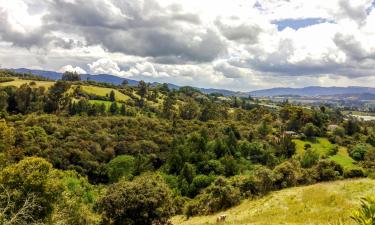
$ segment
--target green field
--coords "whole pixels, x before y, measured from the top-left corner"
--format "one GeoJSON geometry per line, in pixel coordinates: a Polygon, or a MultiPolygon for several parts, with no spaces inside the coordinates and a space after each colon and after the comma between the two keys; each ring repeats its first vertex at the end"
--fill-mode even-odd
{"type": "MultiPolygon", "coordinates": [[[[112,103],[111,101],[97,100],[89,100],[90,103],[97,104],[105,104],[107,110],[109,110],[110,107],[112,103]]],[[[120,107],[121,107],[122,104],[118,103],[117,102],[117,106],[120,107]]]]}
{"type": "Polygon", "coordinates": [[[267,196],[257,200],[247,200],[238,206],[222,212],[209,216],[194,217],[188,220],[183,216],[175,216],[171,222],[175,225],[205,225],[216,224],[217,215],[226,214],[227,216],[226,222],[220,224],[235,225],[273,225],[277,224],[292,225],[307,225],[338,224],[339,221],[349,225],[353,223],[350,216],[360,203],[360,198],[367,196],[375,196],[375,180],[367,179],[359,179],[355,180],[348,180],[317,184],[304,187],[297,187],[283,190],[272,193],[267,196]]]}
{"type": "Polygon", "coordinates": [[[126,101],[130,99],[130,97],[126,95],[125,95],[117,90],[115,90],[110,88],[101,87],[93,86],[82,85],[81,87],[83,91],[89,94],[94,94],[100,96],[107,96],[113,90],[114,90],[115,94],[116,101],[126,101]]]}
{"type": "Polygon", "coordinates": [[[355,160],[350,157],[347,151],[347,148],[345,147],[341,147],[340,146],[339,151],[336,155],[330,157],[330,159],[336,162],[345,168],[350,168],[355,167],[354,162],[355,164],[355,160]]]}
{"type": "Polygon", "coordinates": [[[324,155],[328,153],[334,146],[327,138],[316,138],[316,142],[306,141],[295,139],[292,141],[296,144],[296,148],[297,154],[303,153],[305,144],[310,144],[313,150],[316,150],[320,155],[324,155]]]}
{"type": "MultiPolygon", "coordinates": [[[[24,84],[28,83],[33,82],[33,81],[34,80],[25,80],[17,78],[13,78],[14,80],[15,81],[5,82],[0,83],[0,86],[12,86],[19,87],[24,84]]],[[[37,84],[35,85],[39,87],[42,86],[48,89],[50,87],[54,84],[54,81],[34,81],[37,84]]]]}

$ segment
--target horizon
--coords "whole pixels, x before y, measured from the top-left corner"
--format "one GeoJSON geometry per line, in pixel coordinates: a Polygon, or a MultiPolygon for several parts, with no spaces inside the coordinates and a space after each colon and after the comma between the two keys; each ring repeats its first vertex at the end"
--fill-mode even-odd
{"type": "Polygon", "coordinates": [[[175,84],[179,85],[238,91],[260,90],[279,87],[298,88],[312,86],[337,87],[356,86],[375,87],[375,42],[375,0],[344,1],[340,0],[307,2],[300,0],[283,1],[229,0],[215,1],[216,10],[212,10],[212,2],[203,2],[196,0],[136,0],[131,2],[108,0],[60,0],[43,2],[32,0],[0,0],[0,56],[1,68],[24,68],[63,72],[74,71],[84,74],[109,74],[125,78],[175,84]]]}
{"type": "MultiPolygon", "coordinates": [[[[175,85],[179,87],[189,86],[194,88],[211,90],[209,89],[217,90],[232,91],[230,92],[248,93],[258,91],[277,89],[297,89],[312,88],[316,87],[321,88],[375,88],[375,87],[365,86],[354,86],[350,85],[344,86],[312,86],[292,87],[285,86],[283,87],[278,86],[262,89],[258,89],[243,91],[239,90],[227,89],[223,88],[205,87],[186,85],[181,85],[177,83],[164,82],[171,85],[175,85]]],[[[0,69],[13,70],[17,70],[21,69],[35,71],[39,71],[57,73],[62,74],[63,72],[56,71],[50,70],[41,70],[37,69],[21,68],[1,68],[0,66],[0,69]]],[[[123,77],[112,74],[91,74],[87,73],[85,74],[78,74],[80,75],[101,76],[99,75],[114,76],[123,79],[133,80],[138,82],[142,80],[140,79],[135,79],[123,77]]],[[[161,83],[156,81],[150,80],[149,81],[145,80],[143,80],[149,83],[161,83]]],[[[75,72],[77,71],[72,71],[75,72]]]]}

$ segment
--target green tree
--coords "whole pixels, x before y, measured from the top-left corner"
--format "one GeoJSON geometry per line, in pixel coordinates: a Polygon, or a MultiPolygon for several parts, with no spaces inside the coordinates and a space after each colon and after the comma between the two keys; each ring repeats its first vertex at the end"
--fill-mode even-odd
{"type": "Polygon", "coordinates": [[[4,119],[0,119],[0,153],[10,149],[13,145],[14,146],[16,140],[15,139],[15,129],[12,127],[8,126],[5,120],[4,119]]]}
{"type": "Polygon", "coordinates": [[[70,99],[66,94],[70,87],[70,83],[63,81],[57,81],[49,90],[48,95],[48,99],[45,107],[45,111],[48,112],[61,112],[65,107],[69,105],[70,99]]]}
{"type": "Polygon", "coordinates": [[[199,113],[199,107],[197,103],[192,98],[188,98],[184,104],[183,104],[179,107],[180,111],[180,114],[181,118],[186,119],[184,120],[189,120],[197,118],[199,113]]]}
{"type": "Polygon", "coordinates": [[[118,107],[116,102],[114,102],[110,105],[110,109],[109,110],[112,115],[113,115],[117,114],[118,110],[118,107]]]}
{"type": "Polygon", "coordinates": [[[123,178],[130,179],[134,175],[135,171],[135,159],[133,156],[127,155],[122,155],[115,158],[108,163],[107,166],[108,175],[111,182],[117,182],[120,178],[125,177],[123,178]]]}
{"type": "Polygon", "coordinates": [[[81,79],[80,75],[76,72],[73,72],[67,71],[63,73],[62,78],[63,81],[80,81],[81,79]]]}
{"type": "Polygon", "coordinates": [[[114,102],[116,100],[115,97],[115,93],[112,89],[109,95],[109,97],[110,101],[114,102]]]}
{"type": "Polygon", "coordinates": [[[168,95],[165,99],[163,103],[162,113],[164,118],[171,119],[173,119],[175,115],[175,109],[174,104],[175,106],[176,101],[174,93],[170,92],[168,95]]]}
{"type": "Polygon", "coordinates": [[[110,186],[105,196],[98,203],[100,212],[103,214],[103,224],[116,225],[136,225],[141,224],[145,225],[160,224],[167,224],[169,218],[174,214],[175,208],[173,202],[171,191],[160,176],[151,174],[147,174],[136,178],[132,181],[128,181],[122,180],[119,182],[110,186]]]}
{"type": "Polygon", "coordinates": [[[140,98],[145,98],[148,92],[148,84],[142,80],[140,82],[139,80],[138,87],[138,94],[142,97],[140,98]]]}
{"type": "Polygon", "coordinates": [[[8,106],[8,97],[9,97],[7,93],[5,91],[1,90],[0,93],[0,112],[5,112],[7,110],[8,106]]]}
{"type": "Polygon", "coordinates": [[[125,104],[122,104],[120,108],[120,114],[122,115],[126,115],[127,111],[126,113],[126,108],[125,104]]]}
{"type": "Polygon", "coordinates": [[[32,208],[31,212],[34,217],[25,219],[30,223],[34,221],[46,221],[50,219],[54,204],[59,198],[63,190],[63,186],[59,180],[56,171],[53,170],[52,165],[45,160],[40,158],[33,158],[26,158],[16,164],[6,167],[0,174],[0,184],[7,190],[8,190],[11,197],[10,201],[15,203],[15,210],[19,210],[22,206],[26,199],[33,195],[33,202],[37,207],[32,208]]]}

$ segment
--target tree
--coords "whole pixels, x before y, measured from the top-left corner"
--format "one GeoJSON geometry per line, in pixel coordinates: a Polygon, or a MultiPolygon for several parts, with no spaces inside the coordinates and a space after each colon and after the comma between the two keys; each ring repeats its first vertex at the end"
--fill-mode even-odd
{"type": "Polygon", "coordinates": [[[116,115],[118,111],[118,107],[116,102],[114,102],[110,105],[110,109],[109,109],[111,114],[115,115],[115,113],[116,115]]]}
{"type": "Polygon", "coordinates": [[[125,104],[122,104],[120,110],[120,114],[122,115],[126,115],[126,108],[125,104]]]}
{"type": "Polygon", "coordinates": [[[198,117],[199,109],[199,107],[197,103],[192,98],[188,98],[186,102],[187,103],[182,104],[180,108],[180,114],[181,118],[182,118],[186,120],[190,120],[198,117]]]}
{"type": "Polygon", "coordinates": [[[355,118],[350,118],[349,120],[345,121],[344,126],[345,129],[347,134],[350,135],[352,135],[359,131],[360,131],[360,127],[358,123],[359,122],[354,119],[355,118]]]}
{"type": "Polygon", "coordinates": [[[133,156],[127,155],[122,155],[115,158],[108,163],[107,166],[108,175],[111,182],[117,182],[120,178],[125,177],[123,178],[130,179],[134,175],[135,169],[135,159],[133,156]]]}
{"type": "Polygon", "coordinates": [[[136,178],[132,181],[128,181],[122,180],[119,182],[110,186],[106,194],[99,202],[99,211],[103,213],[103,224],[116,225],[134,225],[141,224],[146,225],[161,224],[167,224],[169,218],[173,215],[175,210],[171,191],[160,176],[151,174],[147,174],[136,178]]]}
{"type": "Polygon", "coordinates": [[[62,78],[63,81],[80,81],[81,79],[80,75],[76,72],[73,72],[67,71],[63,73],[62,78]]]}
{"type": "Polygon", "coordinates": [[[124,79],[122,82],[122,86],[127,86],[129,83],[127,79],[124,79]]]}
{"type": "Polygon", "coordinates": [[[110,101],[114,102],[116,99],[115,98],[115,94],[114,90],[111,90],[110,95],[109,93],[109,97],[110,101]]]}
{"type": "Polygon", "coordinates": [[[19,206],[13,201],[15,193],[9,191],[1,185],[0,188],[0,224],[5,225],[28,225],[30,221],[35,221],[33,213],[36,209],[40,207],[35,201],[35,195],[31,194],[27,194],[27,195],[23,201],[21,201],[19,206]]]}
{"type": "Polygon", "coordinates": [[[140,98],[145,98],[146,94],[147,96],[148,90],[148,86],[142,79],[140,82],[139,80],[138,87],[138,94],[142,97],[140,98]]]}
{"type": "Polygon", "coordinates": [[[173,119],[175,114],[174,111],[174,105],[176,102],[176,101],[175,97],[173,93],[169,93],[165,100],[164,99],[162,113],[163,113],[163,117],[169,119],[173,119]]]}
{"type": "Polygon", "coordinates": [[[32,216],[32,218],[26,218],[26,222],[30,223],[34,220],[39,221],[44,221],[48,220],[52,212],[54,203],[58,200],[63,190],[62,186],[58,179],[56,171],[52,167],[52,165],[42,158],[30,157],[32,158],[26,158],[16,164],[4,168],[0,175],[0,183],[9,193],[10,197],[9,201],[14,203],[14,210],[19,212],[26,203],[32,201],[32,203],[38,206],[31,208],[29,212],[32,216]]]}
{"type": "Polygon", "coordinates": [[[318,136],[319,132],[319,128],[315,126],[315,125],[311,123],[308,123],[304,126],[303,131],[307,138],[312,138],[318,136]]]}
{"type": "Polygon", "coordinates": [[[1,90],[0,93],[0,112],[5,112],[7,110],[8,106],[8,97],[9,97],[7,93],[5,91],[1,90]]]}
{"type": "Polygon", "coordinates": [[[10,149],[15,143],[16,139],[15,138],[15,129],[12,127],[7,126],[6,121],[2,119],[0,121],[0,153],[10,149]]]}
{"type": "Polygon", "coordinates": [[[63,81],[57,81],[49,90],[48,95],[48,99],[45,107],[45,111],[48,112],[60,112],[67,106],[69,105],[70,99],[66,94],[70,87],[70,83],[63,81]]]}

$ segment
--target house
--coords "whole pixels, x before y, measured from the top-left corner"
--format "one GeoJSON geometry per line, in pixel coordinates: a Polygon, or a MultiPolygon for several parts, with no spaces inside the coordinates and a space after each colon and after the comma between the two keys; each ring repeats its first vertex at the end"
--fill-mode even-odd
{"type": "Polygon", "coordinates": [[[294,131],[284,131],[283,134],[283,136],[288,136],[294,138],[298,138],[299,137],[298,133],[297,133],[294,131]]]}

